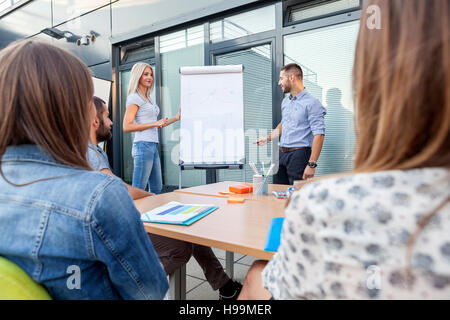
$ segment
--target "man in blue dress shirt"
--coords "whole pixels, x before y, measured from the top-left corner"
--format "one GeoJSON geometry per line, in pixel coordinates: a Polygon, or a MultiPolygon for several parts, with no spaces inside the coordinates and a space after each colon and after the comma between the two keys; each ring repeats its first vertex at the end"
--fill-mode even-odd
{"type": "Polygon", "coordinates": [[[290,95],[284,98],[281,106],[282,114],[282,121],[271,134],[266,137],[259,138],[256,143],[260,146],[264,145],[274,139],[280,137],[280,143],[279,168],[273,180],[274,184],[283,184],[292,185],[295,180],[304,180],[314,177],[318,159],[321,151],[325,135],[325,123],[324,118],[326,111],[322,104],[307,91],[303,84],[303,73],[301,67],[293,63],[283,67],[280,72],[280,78],[278,83],[281,87],[284,93],[290,93],[290,95]]]}

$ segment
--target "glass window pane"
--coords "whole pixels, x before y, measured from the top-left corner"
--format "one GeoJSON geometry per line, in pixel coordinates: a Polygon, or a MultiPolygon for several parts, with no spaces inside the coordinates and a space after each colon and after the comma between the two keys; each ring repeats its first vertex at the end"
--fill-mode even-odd
{"type": "Polygon", "coordinates": [[[291,8],[289,13],[288,22],[292,22],[306,20],[316,17],[327,15],[331,13],[335,13],[339,12],[346,11],[360,7],[361,0],[340,0],[329,3],[316,5],[315,6],[305,5],[296,6],[291,8]]]}
{"type": "Polygon", "coordinates": [[[347,23],[299,33],[284,37],[285,64],[293,62],[298,63],[304,70],[304,84],[307,90],[321,102],[327,110],[327,114],[325,118],[326,126],[326,133],[325,140],[316,171],[316,176],[333,173],[349,171],[353,169],[353,149],[355,141],[354,126],[354,107],[352,97],[352,73],[354,53],[359,26],[359,21],[347,23]]]}
{"type": "MultiPolygon", "coordinates": [[[[180,77],[179,68],[185,66],[200,66],[204,65],[204,37],[203,26],[199,26],[165,35],[160,38],[161,62],[161,117],[171,117],[175,116],[180,105],[180,77]]],[[[179,159],[179,134],[180,122],[175,123],[162,129],[161,130],[161,157],[163,176],[163,180],[165,187],[178,187],[179,181],[179,169],[178,165],[179,159]]],[[[182,172],[182,183],[183,187],[202,185],[206,183],[206,171],[202,170],[187,170],[182,172]]]]}
{"type": "Polygon", "coordinates": [[[204,40],[204,29],[203,25],[202,25],[188,29],[187,30],[187,45],[190,46],[196,45],[199,44],[203,44],[204,40]]]}
{"type": "MultiPolygon", "coordinates": [[[[272,131],[272,87],[273,83],[272,74],[272,63],[271,46],[269,44],[215,56],[216,65],[229,65],[244,64],[244,70],[243,78],[244,86],[244,120],[245,144],[246,159],[245,172],[247,182],[252,182],[253,171],[248,164],[250,160],[260,169],[263,161],[266,165],[272,160],[272,143],[262,147],[259,147],[254,143],[258,137],[265,136],[272,131]]],[[[242,170],[218,170],[218,181],[242,181],[243,177],[242,170]]]]}
{"type": "Polygon", "coordinates": [[[120,56],[121,56],[120,60],[120,64],[123,64],[136,61],[140,61],[152,58],[155,56],[154,43],[153,39],[146,41],[142,43],[139,43],[121,48],[120,56]]]}
{"type": "Polygon", "coordinates": [[[203,44],[204,40],[204,32],[203,25],[175,32],[160,37],[160,52],[163,53],[180,49],[201,44],[203,44]]]}
{"type": "Polygon", "coordinates": [[[8,8],[14,4],[10,1],[12,0],[1,0],[0,3],[0,12],[8,8]]]}
{"type": "MultiPolygon", "coordinates": [[[[134,133],[132,132],[127,133],[122,131],[122,146],[123,154],[122,152],[123,174],[123,180],[129,184],[132,184],[132,180],[134,165],[132,154],[132,146],[134,138],[134,133]]],[[[121,115],[120,122],[122,125],[124,116],[126,109],[126,102],[131,70],[122,71],[120,75],[121,93],[121,115]]],[[[155,89],[151,94],[151,99],[155,102],[155,89]]],[[[155,66],[151,65],[154,70],[155,66]]]]}
{"type": "Polygon", "coordinates": [[[252,34],[275,29],[275,5],[271,5],[269,6],[239,14],[214,22],[210,24],[210,41],[214,43],[226,40],[233,39],[252,34]]]}

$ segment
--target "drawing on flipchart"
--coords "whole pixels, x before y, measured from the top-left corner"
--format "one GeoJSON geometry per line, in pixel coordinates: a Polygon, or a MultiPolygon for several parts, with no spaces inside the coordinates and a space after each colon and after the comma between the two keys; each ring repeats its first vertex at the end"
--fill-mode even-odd
{"type": "Polygon", "coordinates": [[[224,79],[219,80],[212,78],[206,78],[201,81],[201,85],[195,84],[195,81],[199,78],[192,76],[186,76],[182,84],[182,103],[189,105],[196,105],[197,108],[206,107],[217,104],[222,104],[226,105],[231,104],[242,103],[242,90],[237,90],[236,85],[239,84],[239,79],[224,79]]]}
{"type": "Polygon", "coordinates": [[[185,132],[189,132],[189,137],[180,137],[180,158],[187,163],[226,163],[239,161],[245,157],[244,117],[243,96],[243,73],[227,73],[215,74],[183,74],[181,78],[180,102],[182,113],[181,129],[185,132]]]}

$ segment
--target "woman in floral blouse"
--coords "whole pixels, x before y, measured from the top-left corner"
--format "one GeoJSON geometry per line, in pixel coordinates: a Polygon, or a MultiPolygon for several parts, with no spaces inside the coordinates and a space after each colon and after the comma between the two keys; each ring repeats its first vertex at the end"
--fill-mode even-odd
{"type": "Polygon", "coordinates": [[[374,0],[368,2],[363,10],[354,66],[354,87],[358,141],[354,172],[311,183],[293,194],[288,205],[279,250],[269,262],[257,260],[249,271],[239,299],[450,299],[450,68],[450,0],[425,1],[419,0],[374,0]],[[381,28],[368,28],[373,12],[372,8],[380,10],[381,28]]]}

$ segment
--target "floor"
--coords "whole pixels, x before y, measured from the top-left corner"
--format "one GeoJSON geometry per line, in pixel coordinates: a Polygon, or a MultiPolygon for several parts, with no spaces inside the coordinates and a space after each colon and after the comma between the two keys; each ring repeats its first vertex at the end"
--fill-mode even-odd
{"type": "MultiPolygon", "coordinates": [[[[191,258],[186,267],[186,300],[219,300],[219,291],[213,291],[206,279],[200,267],[194,258],[191,258]]],[[[243,283],[248,270],[253,262],[259,259],[235,253],[234,256],[234,280],[243,283]]],[[[213,248],[213,250],[225,269],[225,251],[223,250],[213,248]]]]}

